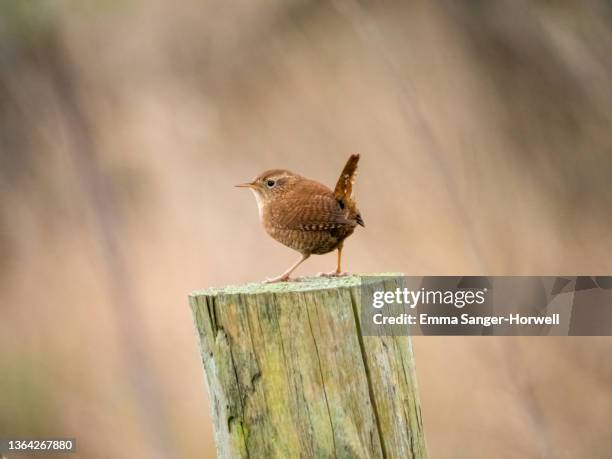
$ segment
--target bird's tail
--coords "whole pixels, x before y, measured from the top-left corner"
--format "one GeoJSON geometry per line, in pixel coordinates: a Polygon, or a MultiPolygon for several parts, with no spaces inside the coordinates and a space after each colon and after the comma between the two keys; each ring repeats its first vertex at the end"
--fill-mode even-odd
{"type": "Polygon", "coordinates": [[[348,160],[337,182],[334,192],[336,199],[345,201],[346,202],[352,199],[352,186],[355,180],[358,162],[360,156],[357,154],[352,154],[348,160]]]}
{"type": "Polygon", "coordinates": [[[334,191],[335,198],[348,212],[349,217],[354,219],[360,225],[365,226],[362,218],[356,207],[356,204],[353,198],[353,186],[356,176],[358,162],[360,157],[359,154],[352,154],[349,158],[339,178],[334,191]]]}

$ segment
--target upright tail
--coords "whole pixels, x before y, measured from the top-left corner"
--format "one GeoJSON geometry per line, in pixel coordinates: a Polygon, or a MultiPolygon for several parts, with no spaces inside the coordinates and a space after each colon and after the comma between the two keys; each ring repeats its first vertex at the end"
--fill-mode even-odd
{"type": "Polygon", "coordinates": [[[362,217],[357,209],[356,204],[353,198],[353,186],[356,176],[358,162],[360,157],[359,154],[352,154],[349,158],[339,178],[334,191],[335,198],[339,203],[341,207],[347,211],[348,217],[354,219],[356,223],[365,226],[362,217]]]}

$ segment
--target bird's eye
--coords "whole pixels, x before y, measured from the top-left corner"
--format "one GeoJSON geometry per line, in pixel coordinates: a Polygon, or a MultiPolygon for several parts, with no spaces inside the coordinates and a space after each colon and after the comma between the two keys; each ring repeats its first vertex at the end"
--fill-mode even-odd
{"type": "Polygon", "coordinates": [[[276,182],[273,180],[267,180],[266,182],[266,186],[269,188],[271,188],[275,186],[276,182]]]}

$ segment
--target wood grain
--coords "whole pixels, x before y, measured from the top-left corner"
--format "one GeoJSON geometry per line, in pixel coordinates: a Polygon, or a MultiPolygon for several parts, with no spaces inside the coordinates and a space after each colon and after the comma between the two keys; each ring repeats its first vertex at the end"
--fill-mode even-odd
{"type": "Polygon", "coordinates": [[[356,276],[334,279],[311,279],[300,282],[265,285],[255,284],[196,292],[189,297],[201,346],[202,359],[208,383],[218,454],[220,458],[329,458],[426,458],[422,421],[417,391],[414,361],[410,338],[393,336],[367,337],[361,336],[359,319],[360,297],[360,279],[356,276]]]}

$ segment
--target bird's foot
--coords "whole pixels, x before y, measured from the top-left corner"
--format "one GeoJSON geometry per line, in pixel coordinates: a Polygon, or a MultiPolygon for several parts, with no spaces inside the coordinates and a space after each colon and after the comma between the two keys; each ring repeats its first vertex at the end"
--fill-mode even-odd
{"type": "Polygon", "coordinates": [[[343,272],[335,270],[330,272],[324,273],[326,272],[321,272],[316,275],[319,277],[341,277],[346,276],[349,274],[347,272],[343,272]]]}
{"type": "Polygon", "coordinates": [[[290,282],[295,281],[300,279],[293,279],[291,278],[287,275],[282,275],[273,278],[269,278],[264,280],[263,283],[267,284],[283,282],[290,282]]]}

